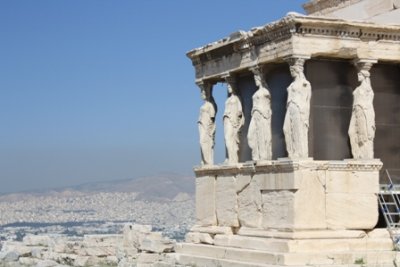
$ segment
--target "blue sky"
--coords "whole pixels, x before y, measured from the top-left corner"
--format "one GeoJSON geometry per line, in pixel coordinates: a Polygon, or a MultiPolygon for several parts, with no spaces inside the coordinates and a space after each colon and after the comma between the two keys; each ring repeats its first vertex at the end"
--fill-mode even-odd
{"type": "MultiPolygon", "coordinates": [[[[303,12],[301,5],[307,0],[250,0],[245,2],[224,0],[213,1],[163,0],[122,1],[88,0],[82,1],[52,0],[22,1],[18,0],[5,0],[0,3],[0,193],[71,185],[95,181],[131,178],[165,172],[175,172],[192,176],[192,167],[200,161],[197,127],[196,123],[201,102],[199,90],[194,83],[194,69],[185,54],[192,49],[220,39],[240,29],[248,30],[280,18],[290,11],[303,12]]],[[[217,162],[223,161],[223,148],[222,125],[218,122],[216,153],[217,162]]],[[[226,92],[225,86],[216,85],[215,93],[221,112],[226,92]]]]}

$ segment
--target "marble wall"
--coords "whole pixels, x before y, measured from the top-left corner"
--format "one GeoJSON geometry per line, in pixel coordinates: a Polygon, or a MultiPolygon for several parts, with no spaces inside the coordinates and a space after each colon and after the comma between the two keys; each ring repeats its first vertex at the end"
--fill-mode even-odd
{"type": "MultiPolygon", "coordinates": [[[[400,68],[398,65],[390,64],[376,64],[371,71],[371,81],[375,96],[374,97],[374,106],[376,117],[376,132],[374,148],[376,158],[380,158],[384,165],[381,171],[388,169],[393,176],[396,183],[400,183],[400,141],[400,68]]],[[[381,181],[385,181],[386,177],[381,173],[381,181]]]]}
{"type": "Polygon", "coordinates": [[[266,77],[267,84],[269,85],[271,95],[272,105],[271,103],[272,115],[272,158],[275,159],[287,157],[287,155],[284,137],[283,128],[286,110],[287,92],[287,88],[290,84],[292,82],[292,78],[290,74],[288,64],[285,63],[272,66],[270,70],[267,72],[266,77]]]}
{"type": "Polygon", "coordinates": [[[240,162],[244,162],[250,160],[251,160],[251,150],[248,144],[247,138],[248,130],[251,118],[252,102],[252,97],[257,88],[254,81],[253,74],[249,72],[248,74],[241,76],[238,80],[238,84],[239,94],[241,98],[243,111],[245,118],[245,122],[241,132],[241,139],[239,157],[240,162]]]}
{"type": "Polygon", "coordinates": [[[317,160],[340,160],[352,157],[348,132],[352,110],[353,89],[357,87],[357,73],[355,68],[350,61],[309,60],[306,64],[306,76],[312,86],[312,96],[309,141],[310,152],[310,156],[317,160]]]}

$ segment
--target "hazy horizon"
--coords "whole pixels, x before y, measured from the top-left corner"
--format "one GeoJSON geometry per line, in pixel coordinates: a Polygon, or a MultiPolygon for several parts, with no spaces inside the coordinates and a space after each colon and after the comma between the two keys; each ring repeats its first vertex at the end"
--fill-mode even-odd
{"type": "MultiPolygon", "coordinates": [[[[90,0],[77,2],[44,0],[40,1],[0,1],[0,30],[2,34],[0,70],[0,169],[0,193],[67,186],[97,181],[118,180],[153,175],[162,172],[172,172],[193,175],[192,168],[200,162],[197,125],[198,111],[202,103],[199,91],[194,82],[194,68],[185,54],[190,50],[221,39],[238,30],[247,30],[281,18],[289,11],[304,13],[300,5],[307,0],[295,0],[269,1],[255,0],[240,5],[227,0],[194,2],[184,1],[120,1],[90,0]]],[[[222,162],[224,157],[223,131],[221,122],[226,91],[225,86],[217,85],[214,91],[219,108],[216,143],[216,162],[222,162]]]]}
{"type": "Polygon", "coordinates": [[[57,184],[54,186],[49,186],[43,185],[39,187],[35,188],[34,187],[23,190],[10,191],[6,192],[0,192],[0,196],[12,194],[31,193],[36,193],[58,191],[63,192],[61,191],[73,189],[72,190],[78,189],[83,186],[95,185],[104,184],[109,184],[115,182],[117,183],[122,182],[135,181],[135,180],[151,178],[156,177],[178,177],[176,178],[183,177],[194,177],[194,173],[186,173],[188,174],[173,172],[164,172],[162,171],[157,173],[147,175],[127,177],[128,178],[119,178],[100,180],[96,180],[84,181],[76,183],[71,184],[67,183],[63,184],[57,184]]]}

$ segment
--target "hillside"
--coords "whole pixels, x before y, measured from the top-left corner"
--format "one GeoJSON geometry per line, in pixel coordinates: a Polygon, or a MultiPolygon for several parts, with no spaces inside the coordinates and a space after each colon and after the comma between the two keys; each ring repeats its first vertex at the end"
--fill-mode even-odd
{"type": "Polygon", "coordinates": [[[0,196],[0,201],[5,201],[20,200],[32,196],[50,195],[67,196],[76,195],[74,196],[84,195],[101,192],[114,193],[120,192],[123,193],[136,193],[136,199],[139,200],[158,201],[180,199],[193,196],[195,188],[195,182],[193,177],[170,173],[141,177],[130,179],[100,182],[87,183],[74,186],[64,187],[57,188],[7,194],[0,196]]]}

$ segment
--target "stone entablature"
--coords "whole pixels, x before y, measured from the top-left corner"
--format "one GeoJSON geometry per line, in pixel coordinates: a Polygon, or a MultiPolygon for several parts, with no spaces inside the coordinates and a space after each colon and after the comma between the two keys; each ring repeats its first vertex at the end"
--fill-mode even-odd
{"type": "Polygon", "coordinates": [[[400,62],[400,26],[387,26],[373,23],[353,22],[335,19],[312,17],[308,17],[292,13],[280,20],[264,26],[255,28],[247,32],[241,31],[233,34],[229,37],[203,47],[192,50],[186,54],[192,61],[196,71],[196,80],[209,80],[213,82],[222,81],[224,73],[246,71],[253,66],[275,62],[282,62],[289,57],[303,56],[308,58],[317,57],[352,59],[368,58],[380,61],[395,62],[400,62]]]}

